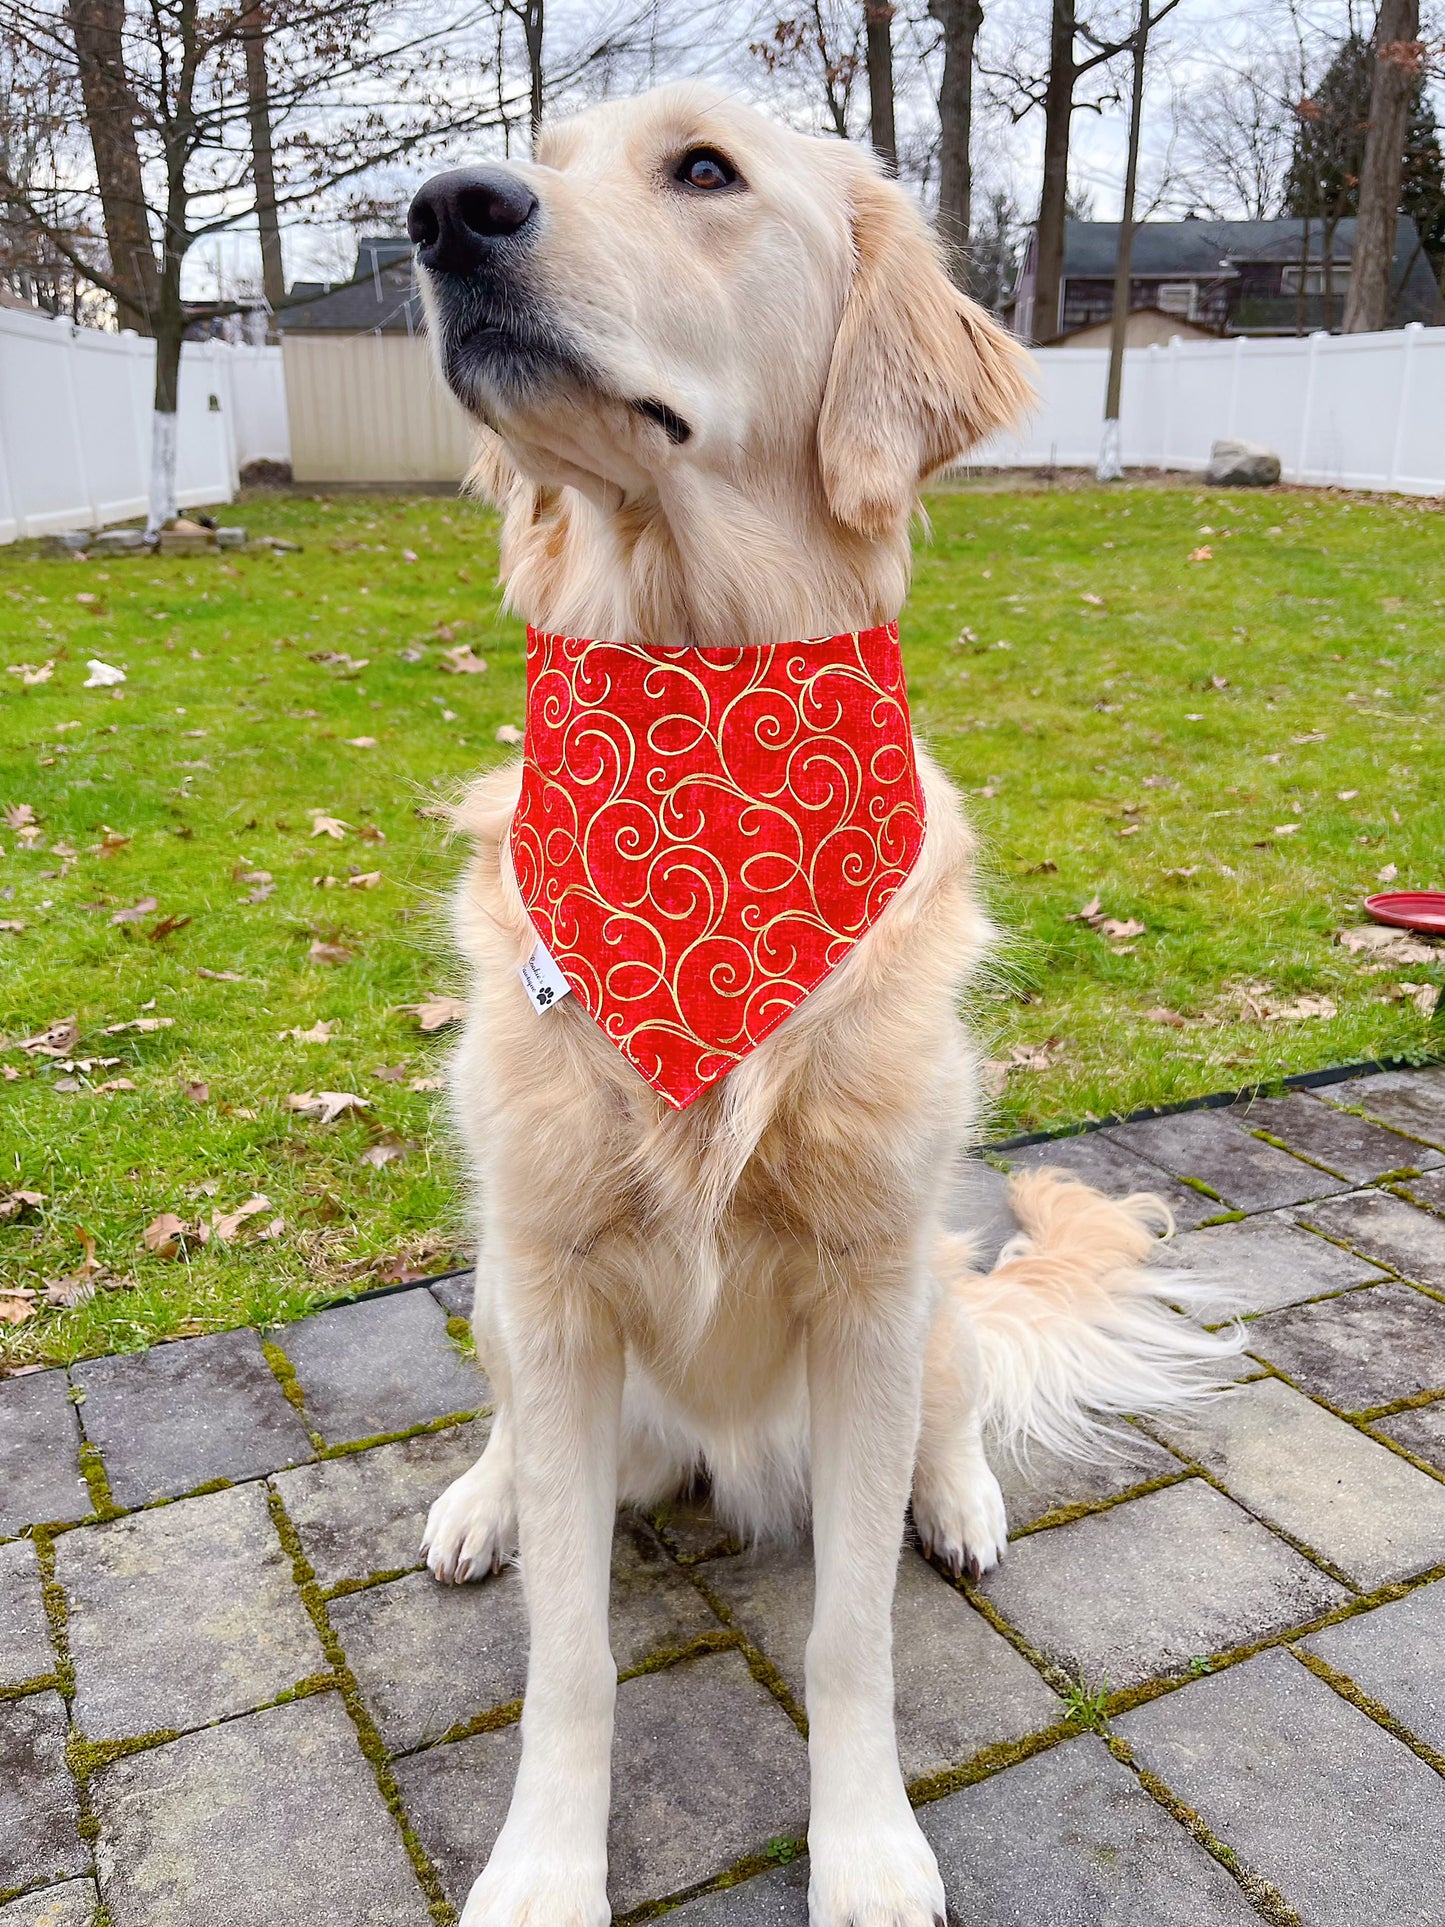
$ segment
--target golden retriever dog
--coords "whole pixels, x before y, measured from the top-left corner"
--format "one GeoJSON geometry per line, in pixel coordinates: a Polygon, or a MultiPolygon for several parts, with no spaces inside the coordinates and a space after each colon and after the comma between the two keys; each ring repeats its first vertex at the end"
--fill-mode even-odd
{"type": "MultiPolygon", "coordinates": [[[[915,866],[865,936],[794,1012],[696,1101],[674,1110],[570,996],[538,1014],[518,977],[536,942],[508,851],[519,766],[479,779],[460,812],[475,852],[456,899],[456,930],[472,974],[468,1020],[450,1073],[455,1114],[478,1186],[480,1230],[474,1333],[497,1403],[486,1454],[432,1506],[424,1548],[438,1580],[479,1579],[519,1554],[531,1630],[520,1767],[508,1816],[463,1912],[464,1927],[598,1927],[608,1919],[606,1844],[616,1671],[608,1638],[609,1551],[618,1501],[653,1505],[705,1475],[720,1514],[753,1537],[811,1516],[817,1595],[805,1666],[811,1778],[810,1911],[815,1927],[932,1927],[946,1911],[938,1870],[905,1795],[894,1738],[891,1603],[909,1499],[919,1541],[948,1568],[977,1578],[1002,1556],[1007,1521],[984,1441],[1087,1445],[1101,1418],[1202,1396],[1231,1349],[1174,1312],[1188,1284],[1144,1266],[1159,1209],[1148,1197],[1114,1204],[1071,1182],[1036,1176],[1012,1186],[1017,1231],[993,1265],[973,1269],[969,1237],[942,1231],[942,1213],[978,1111],[979,1058],[956,1007],[991,938],[974,880],[974,843],[953,788],[920,746],[927,833],[915,866]]],[[[534,161],[455,171],[425,185],[409,214],[441,373],[480,425],[475,483],[503,509],[502,568],[510,601],[539,631],[664,648],[761,645],[861,631],[897,617],[909,582],[910,526],[923,479],[1015,416],[1031,395],[1020,351],[947,279],[924,219],[865,151],[788,131],[699,84],[597,107],[542,134],[534,161]]]]}

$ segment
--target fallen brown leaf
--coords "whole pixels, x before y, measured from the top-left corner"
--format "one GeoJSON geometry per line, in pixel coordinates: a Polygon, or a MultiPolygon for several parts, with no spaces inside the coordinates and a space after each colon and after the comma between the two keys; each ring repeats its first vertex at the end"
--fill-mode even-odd
{"type": "Polygon", "coordinates": [[[190,916],[171,913],[163,918],[146,932],[147,939],[154,943],[161,942],[190,924],[192,920],[190,916]]]}
{"type": "Polygon", "coordinates": [[[258,1192],[232,1212],[224,1214],[213,1214],[211,1228],[213,1234],[219,1242],[226,1243],[234,1241],[242,1225],[256,1216],[271,1209],[270,1198],[258,1192]]]}
{"type": "Polygon", "coordinates": [[[288,1038],[301,1043],[325,1044],[331,1041],[336,1020],[319,1020],[309,1030],[296,1027],[276,1033],[283,1040],[288,1038]]]}
{"type": "Polygon", "coordinates": [[[191,1224],[171,1212],[162,1212],[142,1232],[142,1240],[147,1250],[162,1259],[175,1259],[192,1246],[205,1244],[209,1236],[209,1228],[202,1222],[191,1224]]]}
{"type": "Polygon", "coordinates": [[[402,1159],[416,1147],[414,1143],[394,1137],[386,1137],[373,1144],[361,1154],[360,1163],[379,1169],[393,1161],[402,1159]]]}
{"type": "Polygon", "coordinates": [[[17,830],[27,825],[34,824],[38,820],[32,806],[28,804],[15,804],[6,806],[0,813],[0,819],[8,829],[17,830]]]}
{"type": "Polygon", "coordinates": [[[310,811],[313,820],[310,834],[313,838],[320,835],[324,835],[338,842],[342,840],[351,826],[343,820],[319,810],[310,811]]]}
{"type": "Polygon", "coordinates": [[[182,1095],[190,1101],[198,1105],[209,1103],[210,1095],[209,1085],[202,1081],[191,1081],[181,1077],[178,1084],[182,1095]]]}
{"type": "Polygon", "coordinates": [[[1136,919],[1121,920],[1107,917],[1098,926],[1109,939],[1116,942],[1123,942],[1146,933],[1146,924],[1136,919]]]}
{"type": "Polygon", "coordinates": [[[136,1084],[129,1078],[121,1077],[104,1082],[94,1088],[100,1093],[110,1093],[136,1090],[136,1084]]]}
{"type": "Polygon", "coordinates": [[[158,900],[151,895],[138,900],[132,907],[115,912],[110,919],[111,925],[116,925],[140,921],[158,908],[158,900]]]}
{"type": "Polygon", "coordinates": [[[71,1016],[63,1019],[54,1020],[43,1030],[28,1038],[21,1040],[16,1047],[28,1053],[57,1058],[68,1056],[73,1050],[80,1037],[76,1018],[71,1016]]]}
{"type": "Polygon", "coordinates": [[[1145,1011],[1146,1020],[1171,1027],[1180,1028],[1187,1026],[1189,1020],[1179,1013],[1166,1007],[1158,1006],[1145,1011]]]}
{"type": "Polygon", "coordinates": [[[10,1223],[28,1215],[31,1211],[37,1211],[44,1202],[46,1194],[28,1189],[18,1189],[0,1196],[0,1223],[10,1223]]]}
{"type": "Polygon", "coordinates": [[[197,967],[196,974],[202,978],[214,981],[227,982],[243,982],[247,980],[240,974],[233,971],[217,971],[202,967],[197,967]]]}
{"type": "Polygon", "coordinates": [[[359,873],[348,878],[348,887],[352,889],[370,890],[379,887],[383,880],[382,872],[378,871],[359,873]]]}
{"type": "Polygon", "coordinates": [[[443,651],[440,667],[450,673],[469,675],[486,674],[488,666],[485,660],[475,655],[470,644],[459,644],[443,651]]]}
{"type": "Polygon", "coordinates": [[[464,1000],[453,996],[443,995],[425,1001],[400,1007],[404,1011],[417,1017],[420,1028],[425,1032],[433,1032],[464,1019],[467,1007],[464,1000]]]}
{"type": "Polygon", "coordinates": [[[16,1325],[25,1321],[34,1315],[35,1308],[32,1294],[20,1291],[12,1291],[0,1295],[0,1323],[16,1325]]]}
{"type": "Polygon", "coordinates": [[[352,960],[355,953],[345,945],[316,939],[310,946],[307,953],[308,959],[313,962],[330,966],[339,966],[352,960]]]}
{"type": "Polygon", "coordinates": [[[285,1100],[288,1109],[300,1115],[316,1118],[325,1125],[349,1111],[370,1108],[368,1100],[354,1093],[330,1091],[310,1092],[289,1094],[285,1100]]]}
{"type": "Polygon", "coordinates": [[[1445,961],[1445,944],[1394,928],[1375,924],[1339,930],[1336,941],[1350,952],[1366,954],[1382,962],[1409,965],[1445,961]]]}
{"type": "Polygon", "coordinates": [[[149,1033],[173,1026],[176,1020],[170,1017],[142,1016],[136,1018],[104,1027],[101,1035],[113,1035],[131,1031],[149,1033]]]}
{"type": "Polygon", "coordinates": [[[371,749],[378,746],[378,739],[365,735],[345,740],[347,746],[355,747],[361,749],[371,749]]]}

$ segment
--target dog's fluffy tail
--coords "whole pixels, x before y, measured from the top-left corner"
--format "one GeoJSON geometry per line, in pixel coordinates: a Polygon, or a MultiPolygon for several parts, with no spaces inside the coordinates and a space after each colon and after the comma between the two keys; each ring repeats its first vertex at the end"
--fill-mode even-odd
{"type": "Polygon", "coordinates": [[[1172,1231],[1170,1212],[1159,1198],[1144,1192],[1113,1202],[1061,1171],[1039,1171],[1011,1179],[1008,1198],[1019,1227],[986,1274],[971,1269],[968,1239],[948,1236],[939,1240],[939,1273],[967,1310],[980,1351],[980,1415],[990,1444],[1023,1459],[1034,1446],[1075,1458],[1116,1455],[1125,1442],[1118,1425],[1125,1415],[1178,1412],[1205,1401],[1229,1382],[1244,1339],[1241,1327],[1210,1333],[1197,1321],[1203,1314],[1226,1315],[1215,1286],[1180,1269],[1149,1266],[1158,1235],[1172,1231]]]}

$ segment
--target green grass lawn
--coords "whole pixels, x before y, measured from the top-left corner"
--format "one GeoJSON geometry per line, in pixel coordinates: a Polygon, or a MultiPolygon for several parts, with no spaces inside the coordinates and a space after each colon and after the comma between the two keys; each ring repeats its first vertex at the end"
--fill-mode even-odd
{"type": "MultiPolygon", "coordinates": [[[[0,1191],[44,1194],[0,1226],[0,1290],[32,1289],[0,1327],[0,1355],[12,1364],[136,1346],[167,1334],[291,1316],[364,1283],[444,1266],[466,1246],[460,1186],[436,1087],[447,1033],[427,1034],[403,1007],[462,989],[446,936],[444,898],[461,857],[428,805],[507,751],[495,733],[522,720],[522,630],[496,613],[494,519],[449,499],[256,497],[224,517],[304,544],[303,552],[77,563],[22,545],[0,552],[0,1064],[0,1191]],[[71,1307],[45,1304],[47,1284],[76,1276],[91,1243],[103,1288],[71,1307]],[[329,1122],[287,1103],[323,1090],[364,1099],[329,1122]],[[261,1194],[267,1200],[226,1239],[196,1232],[261,1194]],[[126,669],[122,688],[82,688],[91,656],[126,669]],[[446,652],[471,646],[487,673],[448,673],[446,652]],[[50,1056],[19,1044],[70,1017],[50,1056]],[[167,1240],[142,1234],[167,1212],[189,1231],[167,1240]],[[43,682],[2,670],[52,664],[43,682]]],[[[987,890],[1006,942],[991,982],[974,1000],[997,1066],[996,1132],[1064,1124],[1369,1056],[1427,1057],[1441,1038],[1426,1008],[1444,973],[1430,964],[1371,971],[1332,939],[1391,865],[1403,886],[1445,885],[1445,792],[1439,736],[1445,677],[1445,517],[1436,505],[1294,493],[1214,494],[1187,488],[1039,489],[977,485],[934,495],[904,632],[916,721],[962,789],[984,842],[987,890]]]]}

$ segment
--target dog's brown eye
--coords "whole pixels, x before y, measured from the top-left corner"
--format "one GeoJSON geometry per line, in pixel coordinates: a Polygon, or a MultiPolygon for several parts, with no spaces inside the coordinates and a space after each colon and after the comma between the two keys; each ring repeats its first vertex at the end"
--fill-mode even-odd
{"type": "Polygon", "coordinates": [[[675,170],[674,178],[687,187],[706,192],[714,191],[734,185],[738,178],[736,170],[724,156],[712,149],[700,148],[685,153],[675,170]]]}

